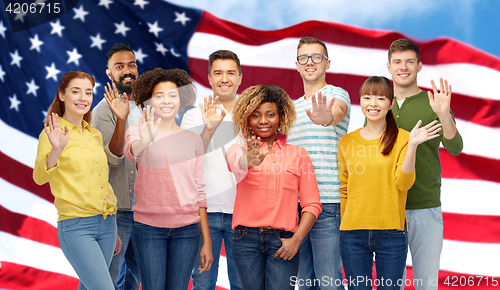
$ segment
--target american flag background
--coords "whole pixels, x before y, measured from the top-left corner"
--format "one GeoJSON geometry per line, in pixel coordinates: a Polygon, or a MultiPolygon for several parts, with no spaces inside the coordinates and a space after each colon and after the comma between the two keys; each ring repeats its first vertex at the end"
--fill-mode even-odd
{"type": "MultiPolygon", "coordinates": [[[[32,175],[38,140],[48,108],[56,92],[59,79],[65,72],[76,69],[91,73],[96,79],[93,105],[102,99],[106,82],[106,51],[117,42],[130,43],[134,49],[140,73],[158,66],[165,68],[177,67],[187,70],[197,84],[200,99],[212,92],[207,79],[208,55],[217,49],[228,49],[238,54],[242,64],[243,80],[239,92],[253,84],[273,84],[281,86],[295,99],[303,95],[303,83],[295,67],[296,47],[300,38],[311,35],[327,43],[332,64],[327,74],[326,82],[347,89],[353,103],[350,132],[364,124],[357,93],[362,82],[371,75],[390,76],[386,69],[387,51],[392,41],[406,36],[396,32],[363,29],[329,22],[310,21],[282,29],[269,31],[256,30],[220,19],[205,11],[177,6],[160,0],[85,0],[72,2],[75,6],[61,16],[29,29],[13,33],[7,12],[2,8],[0,22],[0,289],[76,289],[78,282],[77,276],[59,248],[56,231],[57,214],[48,185],[38,186],[33,182],[32,175]]],[[[442,175],[442,206],[445,226],[439,288],[472,287],[478,289],[492,289],[500,287],[500,115],[500,59],[454,39],[440,38],[425,42],[414,41],[420,46],[423,68],[419,75],[419,84],[424,91],[430,89],[430,79],[447,78],[453,88],[451,107],[464,142],[463,153],[455,157],[441,149],[442,175]]],[[[230,288],[222,258],[218,286],[221,290],[230,288]]],[[[411,279],[411,262],[409,258],[407,276],[411,279]]],[[[23,21],[23,16],[12,21],[23,21]]]]}

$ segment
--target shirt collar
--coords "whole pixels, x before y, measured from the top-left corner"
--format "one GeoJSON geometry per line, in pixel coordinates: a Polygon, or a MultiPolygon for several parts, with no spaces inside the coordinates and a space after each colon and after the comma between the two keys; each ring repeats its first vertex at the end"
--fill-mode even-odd
{"type": "MultiPolygon", "coordinates": [[[[70,132],[74,129],[78,131],[79,131],[80,128],[76,125],[74,125],[60,116],[59,115],[59,120],[62,130],[64,130],[64,126],[67,126],[70,132]]],[[[84,130],[86,129],[87,130],[92,133],[91,128],[87,121],[83,120],[82,123],[84,130]]]]}

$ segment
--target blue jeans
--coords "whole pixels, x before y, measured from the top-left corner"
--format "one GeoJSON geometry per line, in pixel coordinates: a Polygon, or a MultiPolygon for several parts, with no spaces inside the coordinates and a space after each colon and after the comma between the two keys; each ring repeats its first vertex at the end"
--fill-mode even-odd
{"type": "Polygon", "coordinates": [[[113,215],[104,219],[101,214],[96,216],[66,219],[58,222],[57,232],[61,249],[80,279],[78,290],[93,289],[102,289],[106,290],[113,289],[113,284],[108,270],[113,254],[115,246],[117,233],[116,224],[116,217],[113,215]]]}
{"type": "Polygon", "coordinates": [[[441,206],[434,208],[413,210],[406,210],[406,215],[409,227],[408,236],[408,242],[412,260],[413,278],[413,284],[417,290],[438,290],[438,277],[440,261],[440,257],[443,244],[443,231],[444,229],[441,206]]]}
{"type": "Polygon", "coordinates": [[[138,222],[134,222],[134,237],[133,241],[135,254],[137,259],[142,286],[143,290],[178,290],[187,289],[197,253],[198,245],[201,236],[199,223],[177,228],[162,228],[146,225],[138,222]]]}
{"type": "Polygon", "coordinates": [[[138,290],[140,286],[140,282],[137,264],[133,250],[132,239],[133,226],[134,222],[133,217],[133,211],[126,211],[118,210],[116,215],[117,227],[117,231],[122,243],[121,251],[113,257],[109,269],[110,274],[114,285],[114,289],[127,290],[138,290]]]}
{"type": "MultiPolygon", "coordinates": [[[[332,289],[343,290],[342,260],[341,259],[339,238],[340,234],[339,228],[341,219],[340,216],[340,203],[322,203],[322,210],[313,226],[302,242],[300,249],[300,260],[297,284],[301,290],[332,289]]],[[[300,215],[301,209],[299,204],[299,213],[300,215]]]]}
{"type": "Polygon", "coordinates": [[[390,289],[399,290],[404,283],[403,275],[405,270],[408,244],[407,235],[407,231],[391,230],[353,230],[349,231],[341,231],[340,236],[340,247],[342,258],[348,289],[353,290],[372,290],[373,286],[377,286],[377,290],[390,289]],[[373,261],[375,253],[375,260],[377,277],[374,281],[372,277],[373,261]]]}
{"type": "Polygon", "coordinates": [[[234,230],[233,254],[244,290],[277,290],[294,289],[292,282],[293,278],[297,275],[299,259],[299,252],[290,260],[284,260],[280,257],[274,258],[274,254],[282,245],[281,238],[291,238],[294,234],[288,231],[273,229],[254,228],[239,226],[234,230]]]}
{"type": "Polygon", "coordinates": [[[197,268],[201,265],[200,252],[204,240],[200,239],[198,252],[192,274],[193,290],[215,290],[217,281],[220,255],[223,240],[226,254],[228,275],[231,290],[241,290],[242,287],[233,257],[232,250],[234,232],[231,227],[233,214],[219,213],[207,213],[211,240],[212,242],[212,253],[214,258],[211,269],[200,274],[197,268]]]}

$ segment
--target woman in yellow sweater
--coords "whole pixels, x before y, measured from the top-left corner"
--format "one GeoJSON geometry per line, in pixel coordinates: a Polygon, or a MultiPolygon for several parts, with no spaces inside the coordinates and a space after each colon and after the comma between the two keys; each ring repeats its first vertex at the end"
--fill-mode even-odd
{"type": "Polygon", "coordinates": [[[407,191],[412,186],[415,179],[415,155],[418,144],[437,137],[440,127],[435,121],[419,129],[421,122],[420,120],[410,133],[398,128],[391,110],[394,103],[393,86],[387,78],[374,76],[367,79],[360,88],[360,106],[366,118],[366,126],[342,137],[339,143],[338,159],[341,198],[341,216],[340,235],[341,255],[347,282],[348,289],[372,289],[373,285],[380,289],[400,289],[406,264],[407,246],[405,207],[407,191]],[[377,278],[372,280],[373,258],[375,254],[377,278]]]}

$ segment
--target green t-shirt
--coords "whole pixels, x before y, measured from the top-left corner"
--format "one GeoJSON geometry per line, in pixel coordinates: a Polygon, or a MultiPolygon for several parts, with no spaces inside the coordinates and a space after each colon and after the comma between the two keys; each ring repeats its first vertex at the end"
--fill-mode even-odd
{"type": "MultiPolygon", "coordinates": [[[[439,146],[441,141],[445,149],[452,155],[457,155],[462,151],[463,143],[461,135],[458,133],[450,140],[443,138],[442,129],[439,133],[441,137],[424,142],[417,147],[416,158],[416,179],[414,185],[408,192],[406,209],[421,209],[437,207],[441,205],[440,198],[441,176],[441,168],[439,156],[439,146]]],[[[395,102],[392,111],[396,120],[398,127],[406,130],[411,131],[418,121],[422,119],[422,126],[439,119],[433,111],[429,103],[428,95],[426,91],[422,91],[416,95],[406,98],[400,109],[397,102],[395,102]]],[[[451,112],[453,118],[453,113],[451,112]]]]}

